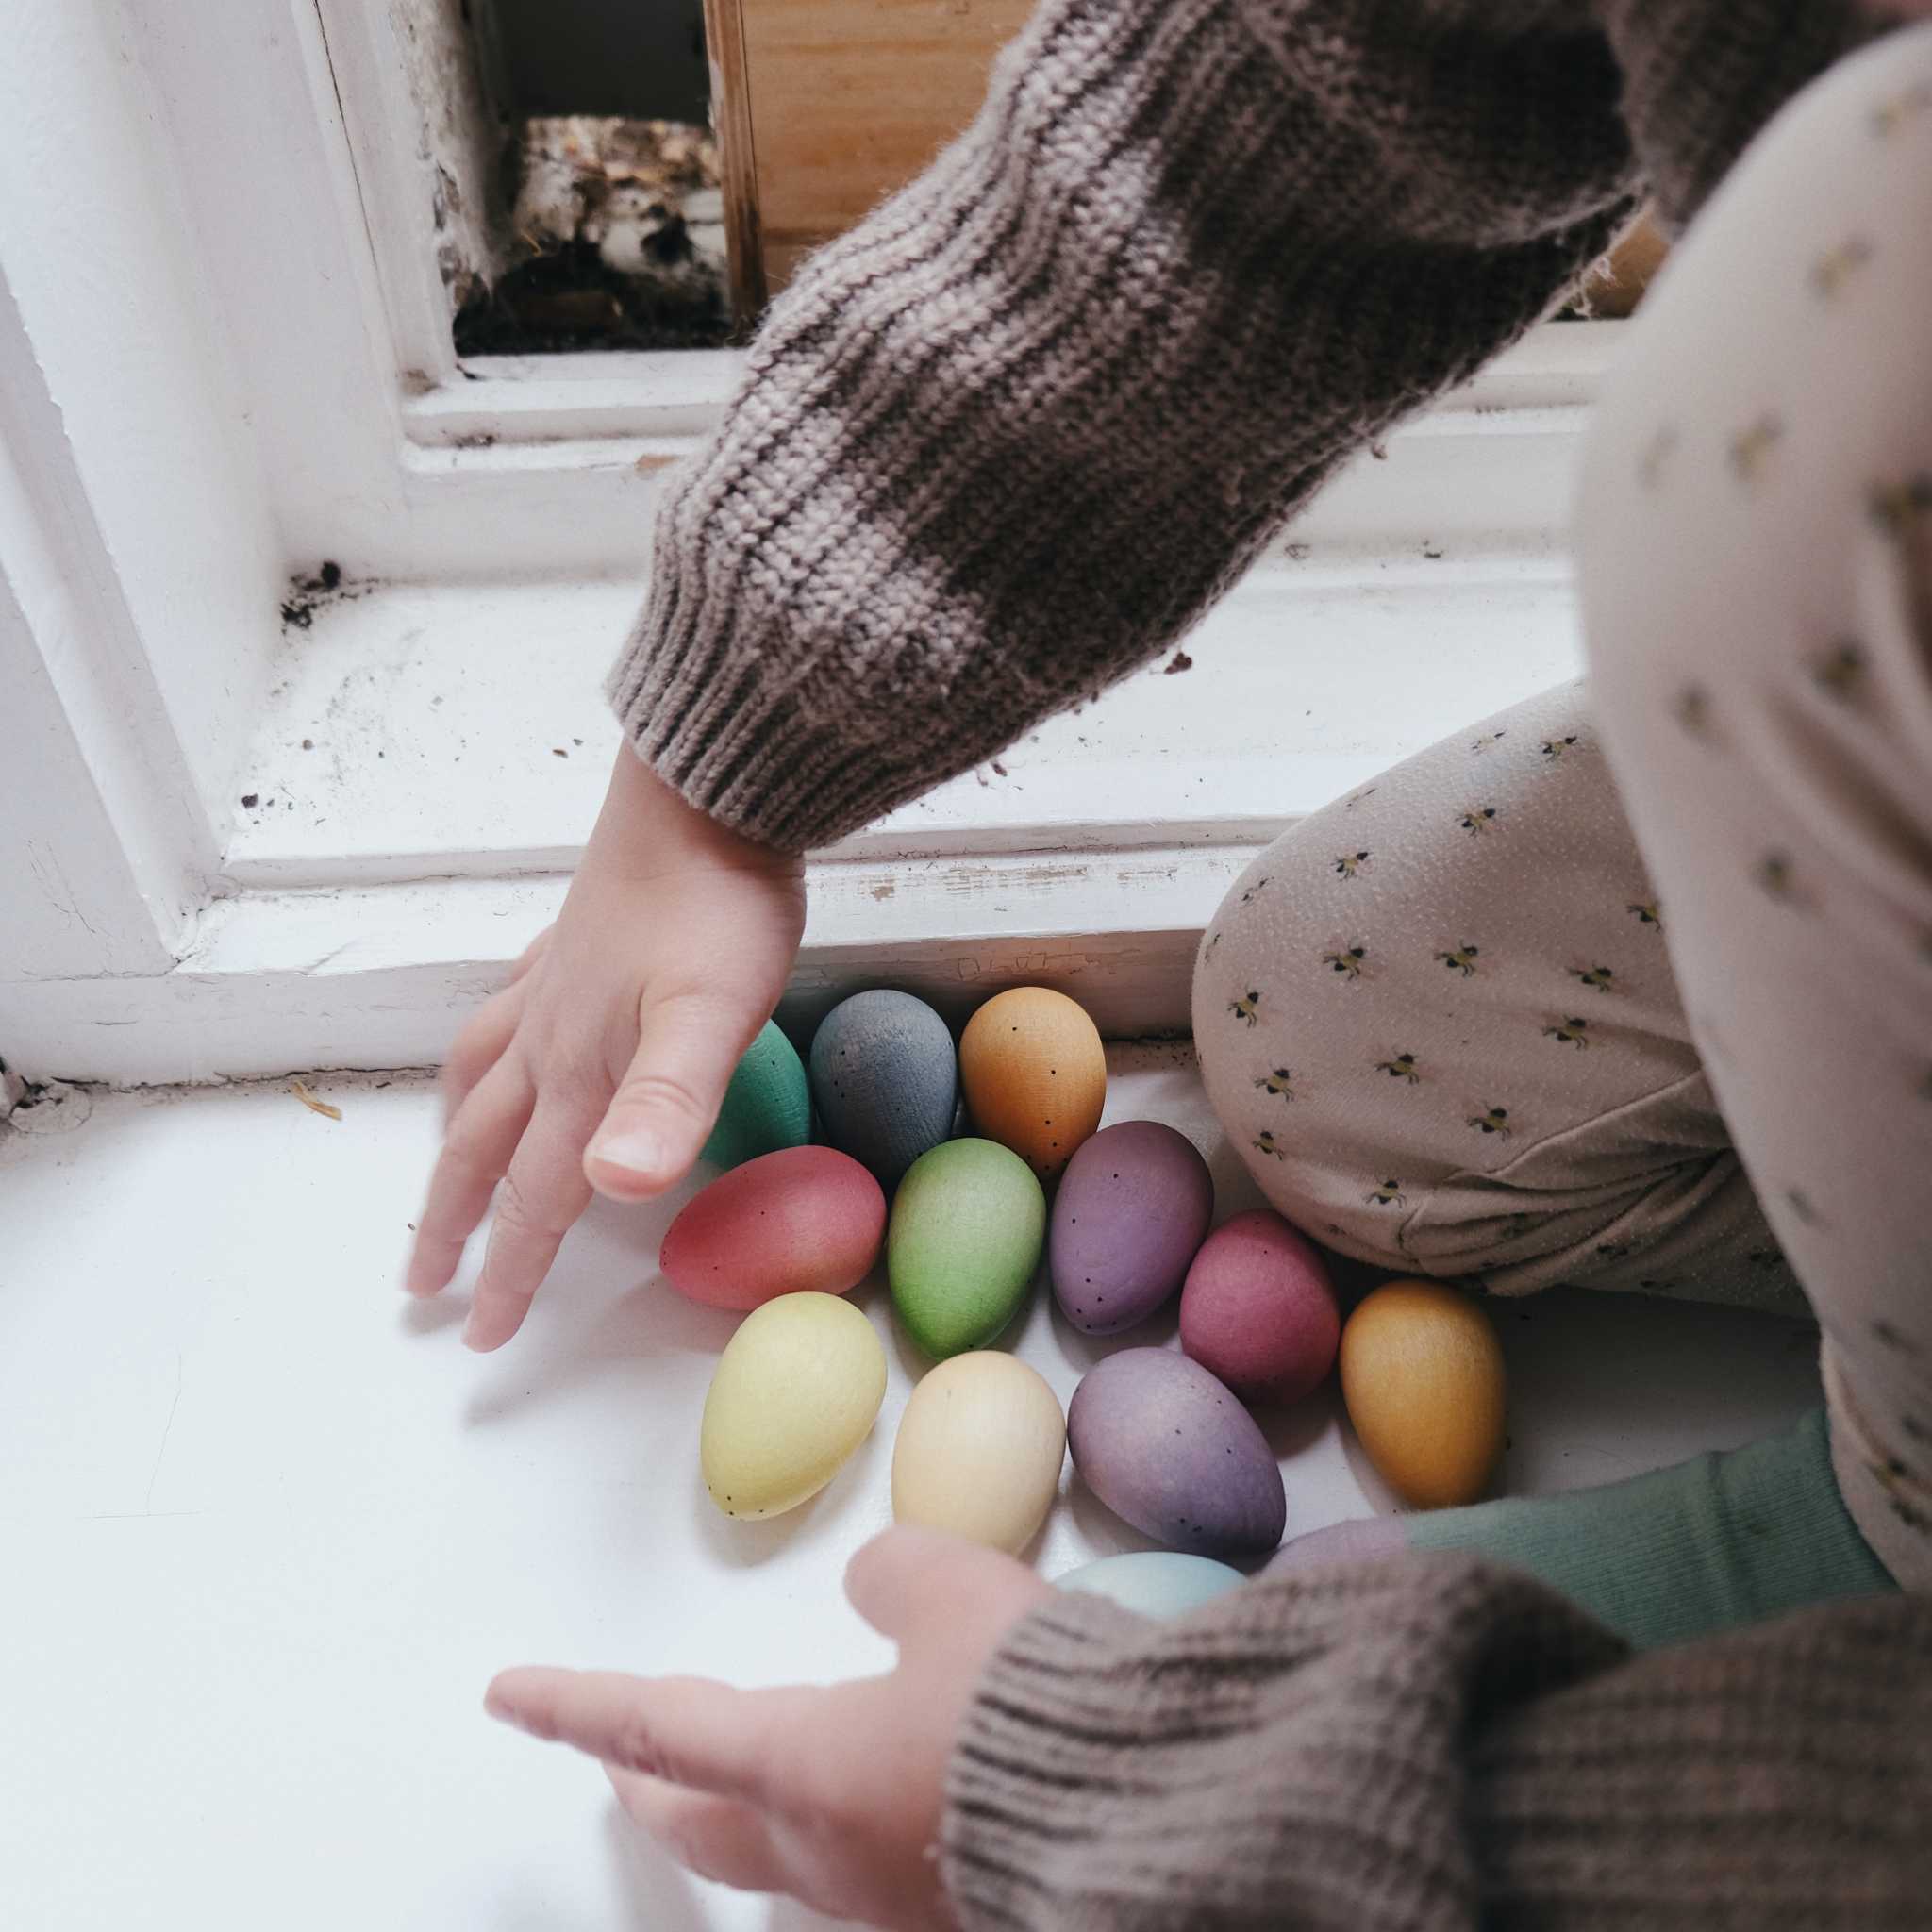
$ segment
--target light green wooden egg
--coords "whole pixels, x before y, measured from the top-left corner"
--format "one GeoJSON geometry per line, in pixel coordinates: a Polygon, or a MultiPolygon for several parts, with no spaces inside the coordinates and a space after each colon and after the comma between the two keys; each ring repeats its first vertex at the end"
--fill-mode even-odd
{"type": "Polygon", "coordinates": [[[969,1138],[945,1142],[924,1154],[908,1169],[894,1197],[888,1234],[887,1261],[892,1301],[908,1334],[924,1354],[941,1359],[987,1345],[1006,1328],[1028,1292],[1041,1252],[1047,1208],[1040,1181],[1020,1156],[991,1141],[969,1138]]]}
{"type": "Polygon", "coordinates": [[[800,1057],[775,1023],[768,1020],[733,1072],[717,1120],[700,1158],[721,1169],[731,1169],[764,1154],[807,1144],[810,1141],[811,1108],[808,1078],[800,1057]]]}

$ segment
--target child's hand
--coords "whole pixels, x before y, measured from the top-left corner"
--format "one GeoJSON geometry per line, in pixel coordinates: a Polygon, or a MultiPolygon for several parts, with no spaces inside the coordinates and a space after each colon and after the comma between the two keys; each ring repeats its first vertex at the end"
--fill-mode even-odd
{"type": "Polygon", "coordinates": [[[558,922],[520,959],[508,988],[490,1000],[458,1035],[446,1063],[446,1138],[421,1219],[407,1282],[411,1293],[431,1295],[446,1285],[500,1181],[495,1215],[464,1339],[474,1349],[494,1349],[515,1333],[565,1234],[596,1191],[627,1201],[661,1193],[689,1171],[708,1133],[735,1063],[776,1005],[803,929],[804,893],[800,862],[746,841],[688,805],[626,748],[620,751],[608,796],[558,922]]]}
{"type": "Polygon", "coordinates": [[[743,1691],[706,1681],[524,1668],[503,1673],[488,1689],[487,1710],[540,1738],[565,1741],[601,1759],[626,1811],[692,1872],[741,1889],[788,1893],[823,1911],[901,1932],[951,1926],[936,1860],[947,1758],[981,1668],[1009,1626],[1053,1589],[1022,1564],[986,1548],[924,1530],[895,1529],[861,1548],[847,1571],[846,1593],[866,1620],[899,1645],[892,1673],[824,1689],[794,1688],[743,1691]]]}

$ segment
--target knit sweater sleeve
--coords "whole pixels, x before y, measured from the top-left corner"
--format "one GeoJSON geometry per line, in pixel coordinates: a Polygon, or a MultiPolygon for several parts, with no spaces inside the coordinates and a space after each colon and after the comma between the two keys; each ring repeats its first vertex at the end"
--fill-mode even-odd
{"type": "Polygon", "coordinates": [[[1474,368],[1531,322],[1612,237],[1637,185],[1614,55],[1586,8],[1565,0],[1050,0],[998,64],[982,114],[925,174],[816,257],[772,308],[719,435],[668,492],[656,528],[651,595],[609,686],[629,740],[657,771],[698,806],[753,837],[791,849],[824,843],[995,752],[1028,725],[1134,668],[1182,630],[1347,453],[1474,368]]]}
{"type": "Polygon", "coordinates": [[[1915,1799],[1932,1780],[1932,1602],[1893,1596],[1825,1607],[1709,1641],[1639,1657],[1538,1582],[1462,1557],[1412,1557],[1255,1583],[1174,1624],[1153,1624],[1096,1599],[1073,1596],[1032,1614],[1012,1633],[984,1674],[951,1759],[941,1862],[962,1932],[1451,1932],[1533,1925],[1550,1932],[1663,1932],[1721,1924],[1868,1928],[1920,1924],[1932,1889],[1932,1849],[1915,1799]]]}

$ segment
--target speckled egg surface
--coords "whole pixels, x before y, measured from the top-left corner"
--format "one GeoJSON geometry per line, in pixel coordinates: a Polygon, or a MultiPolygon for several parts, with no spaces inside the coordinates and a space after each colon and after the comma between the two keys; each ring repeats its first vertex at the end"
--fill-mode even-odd
{"type": "Polygon", "coordinates": [[[887,1266],[894,1307],[909,1337],[924,1353],[939,1359],[986,1346],[1008,1325],[1027,1295],[1042,1247],[1047,1209],[1040,1182],[1017,1154],[989,1140],[969,1138],[945,1142],[924,1155],[907,1173],[892,1202],[887,1239],[887,1266]]]}
{"type": "Polygon", "coordinates": [[[916,1385],[902,1415],[894,1443],[891,1484],[895,1521],[930,1526],[1017,1555],[1038,1532],[1055,1497],[1064,1457],[1066,1431],[1058,1398],[1040,1373],[1008,1354],[983,1350],[958,1355],[935,1366],[916,1385]]]}
{"type": "Polygon", "coordinates": [[[877,1180],[857,1161],[830,1147],[802,1146],[766,1154],[734,1168],[707,1186],[678,1212],[660,1245],[659,1267],[669,1285],[693,1301],[726,1308],[752,1309],[778,1295],[801,1291],[843,1294],[862,1280],[877,1260],[886,1226],[886,1202],[877,1180]]]}
{"type": "Polygon", "coordinates": [[[805,1068],[791,1041],[774,1022],[768,1021],[735,1067],[711,1134],[703,1147],[701,1158],[726,1171],[763,1154],[806,1144],[811,1140],[811,1106],[805,1068]]]}
{"type": "Polygon", "coordinates": [[[1183,1350],[1248,1400],[1274,1402],[1297,1401],[1317,1387],[1333,1366],[1341,1331],[1340,1314],[1325,1265],[1313,1246],[1284,1219],[1269,1210],[1257,1209],[1236,1215],[1207,1238],[1188,1271],[1179,1311],[1183,1350]]]}
{"type": "Polygon", "coordinates": [[[1341,1384],[1350,1422],[1375,1470],[1405,1503],[1425,1509],[1476,1502],[1489,1488],[1505,1443],[1505,1369],[1500,1344],[1487,1312],[1466,1293],[1426,1279],[1385,1283],[1363,1299],[1343,1327],[1340,1348],[1341,1384]]]}
{"type": "Polygon", "coordinates": [[[883,1347],[867,1316],[846,1300],[821,1293],[796,1293],[770,1301],[745,1318],[720,1357],[704,1407],[700,1441],[701,1468],[710,1499],[729,1516],[754,1519],[775,1515],[799,1506],[826,1485],[869,1434],[884,1397],[887,1368],[883,1347]]]}
{"type": "Polygon", "coordinates": [[[959,1048],[960,1078],[975,1132],[1014,1151],[1043,1179],[1058,1175],[1078,1146],[1097,1129],[1106,1099],[1106,1058],[1098,1031],[1083,1008],[1066,995],[1045,988],[1028,987],[999,993],[976,1010],[962,1034],[959,1048]]]}
{"type": "Polygon", "coordinates": [[[1285,1525],[1286,1497],[1278,1464],[1264,1436],[1235,1394],[1199,1364],[1168,1349],[1134,1348],[1113,1354],[1090,1370],[1076,1388],[1068,1413],[1069,1444],[1078,1472],[1097,1497],[1125,1522],[1169,1548],[1209,1557],[1262,1555],[1277,1547],[1285,1525]]]}
{"type": "Polygon", "coordinates": [[[1061,1310],[1074,1326],[1090,1334],[1114,1334],[1148,1318],[1178,1290],[1210,1225],[1214,1189],[1207,1163],[1192,1142],[1174,1128],[1158,1122],[1135,1121],[1105,1127],[1086,1141],[1069,1160],[1053,1205],[1049,1250],[1053,1290],[1061,1310]]]}
{"type": "Polygon", "coordinates": [[[934,1009],[909,993],[877,989],[851,996],[826,1014],[812,1041],[811,1083],[827,1140],[866,1165],[890,1191],[918,1158],[952,1134],[958,1099],[958,1058],[950,1029],[934,1009]]]}
{"type": "Polygon", "coordinates": [[[1138,1614],[1162,1619],[1179,1616],[1238,1587],[1246,1580],[1241,1571],[1212,1558],[1167,1551],[1133,1551],[1098,1558],[1055,1579],[1058,1587],[1066,1591],[1103,1596],[1138,1614]]]}

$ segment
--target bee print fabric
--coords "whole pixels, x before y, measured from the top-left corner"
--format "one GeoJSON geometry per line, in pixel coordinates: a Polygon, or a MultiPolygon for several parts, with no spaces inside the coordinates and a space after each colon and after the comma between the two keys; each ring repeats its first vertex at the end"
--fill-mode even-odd
{"type": "Polygon", "coordinates": [[[1341,1251],[1390,1268],[1478,1280],[1492,1293],[1518,1294],[1560,1281],[1795,1308],[1803,1303],[1735,1153],[1683,1015],[1657,896],[1618,800],[1583,686],[1570,685],[1464,729],[1307,820],[1263,853],[1236,885],[1202,941],[1193,1024],[1213,1106],[1266,1193],[1289,1218],[1341,1251]]]}
{"type": "Polygon", "coordinates": [[[1932,1587],[1932,29],[1915,29],[1840,66],[1773,124],[1704,212],[1646,301],[1599,402],[1575,523],[1591,686],[1554,691],[1456,735],[1291,830],[1239,881],[1206,935],[1196,975],[1196,1040],[1215,1108],[1270,1199],[1316,1236],[1359,1258],[1517,1293],[1559,1281],[1780,1306],[1802,1289],[1821,1322],[1834,1467],[1849,1510],[1876,1555],[1907,1588],[1932,1587]]]}

